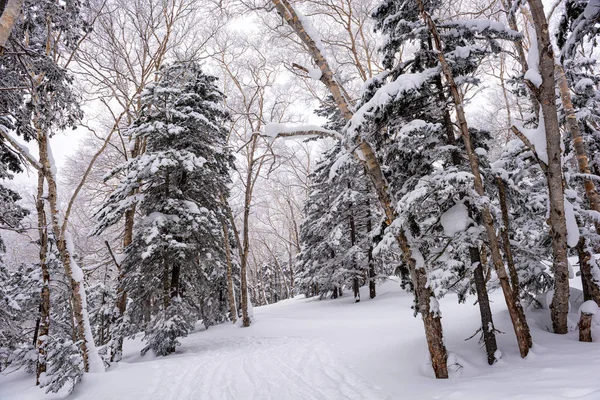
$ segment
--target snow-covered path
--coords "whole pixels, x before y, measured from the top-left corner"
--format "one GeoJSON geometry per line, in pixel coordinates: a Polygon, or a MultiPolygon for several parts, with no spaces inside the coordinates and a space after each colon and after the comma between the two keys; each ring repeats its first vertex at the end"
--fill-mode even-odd
{"type": "Polygon", "coordinates": [[[365,399],[384,399],[385,395],[370,384],[349,368],[342,365],[331,354],[323,340],[288,337],[274,338],[245,337],[247,338],[216,338],[205,341],[192,352],[166,359],[154,366],[148,388],[144,398],[154,400],[205,399],[289,399],[301,397],[305,399],[322,400],[341,398],[360,400],[365,399]]]}
{"type": "MultiPolygon", "coordinates": [[[[491,296],[495,324],[504,334],[498,334],[498,345],[504,356],[495,366],[487,366],[484,351],[475,339],[464,341],[479,327],[477,306],[473,306],[474,298],[469,298],[466,304],[458,304],[454,295],[441,300],[445,338],[450,354],[451,380],[433,380],[427,356],[427,350],[420,318],[413,318],[411,309],[412,297],[399,289],[397,282],[390,281],[379,287],[377,299],[369,300],[363,291],[363,300],[356,305],[349,294],[335,301],[298,298],[255,309],[255,320],[249,329],[223,324],[184,338],[176,354],[166,357],[140,356],[139,351],[143,346],[140,340],[127,341],[123,360],[104,373],[87,375],[68,400],[242,400],[251,399],[370,400],[407,399],[492,400],[538,400],[571,399],[600,400],[600,381],[597,374],[600,361],[600,343],[578,343],[576,331],[562,336],[547,332],[548,310],[527,313],[535,345],[527,360],[520,359],[501,293],[497,290],[491,296]]],[[[33,384],[32,378],[21,371],[0,378],[0,400],[63,399],[62,394],[45,396],[33,384]]]]}

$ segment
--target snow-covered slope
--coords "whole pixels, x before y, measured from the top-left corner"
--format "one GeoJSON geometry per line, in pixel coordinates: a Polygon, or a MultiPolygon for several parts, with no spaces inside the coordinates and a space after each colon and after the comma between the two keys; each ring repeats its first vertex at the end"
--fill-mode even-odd
{"type": "MultiPolygon", "coordinates": [[[[504,333],[497,336],[503,359],[490,368],[476,338],[466,341],[478,328],[478,310],[471,297],[466,304],[457,304],[456,297],[450,296],[441,301],[446,342],[451,354],[451,380],[434,380],[427,364],[427,350],[420,318],[413,318],[411,308],[412,297],[402,291],[393,279],[378,288],[378,298],[369,301],[367,291],[362,293],[362,302],[355,304],[350,293],[337,300],[323,300],[298,298],[255,309],[255,323],[245,329],[225,324],[192,334],[185,339],[175,355],[166,357],[138,356],[142,345],[139,339],[126,344],[124,360],[104,373],[87,375],[69,399],[119,400],[232,399],[306,399],[323,400],[346,399],[521,399],[526,400],[575,399],[600,399],[600,380],[598,374],[600,347],[598,343],[578,343],[576,331],[562,337],[548,332],[549,321],[547,309],[528,313],[535,346],[526,360],[520,359],[502,296],[499,290],[491,295],[495,324],[504,333]]],[[[0,378],[0,400],[58,399],[59,395],[44,396],[33,384],[33,379],[20,371],[0,378]]]]}

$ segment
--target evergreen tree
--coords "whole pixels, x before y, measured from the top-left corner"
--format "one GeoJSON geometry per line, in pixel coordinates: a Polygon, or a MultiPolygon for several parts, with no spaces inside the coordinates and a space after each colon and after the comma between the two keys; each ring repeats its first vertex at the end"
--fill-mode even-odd
{"type": "Polygon", "coordinates": [[[224,124],[228,117],[221,104],[223,97],[214,84],[215,78],[203,74],[199,65],[192,63],[180,63],[161,69],[157,83],[147,88],[141,97],[144,107],[140,117],[126,133],[133,138],[142,138],[146,144],[146,152],[111,172],[108,179],[124,174],[124,178],[117,186],[106,203],[97,213],[100,222],[96,233],[117,222],[135,202],[142,217],[136,223],[134,240],[126,250],[122,266],[124,273],[123,285],[132,300],[119,329],[127,325],[130,334],[139,329],[145,329],[148,344],[143,353],[150,349],[161,356],[171,353],[179,343],[177,338],[187,335],[198,316],[207,324],[222,320],[227,311],[226,300],[216,301],[215,295],[226,288],[226,265],[221,221],[226,217],[220,200],[227,197],[229,179],[228,172],[233,162],[226,146],[226,131],[224,124]]]}

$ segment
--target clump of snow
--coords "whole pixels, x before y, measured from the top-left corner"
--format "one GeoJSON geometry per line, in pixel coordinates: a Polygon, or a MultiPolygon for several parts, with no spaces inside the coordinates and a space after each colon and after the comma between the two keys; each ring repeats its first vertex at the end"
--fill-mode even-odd
{"type": "Polygon", "coordinates": [[[532,35],[531,45],[528,54],[527,59],[528,65],[528,69],[525,74],[524,78],[528,80],[535,86],[538,88],[541,86],[543,80],[539,70],[539,53],[538,49],[537,38],[534,31],[532,35]]]}
{"type": "Polygon", "coordinates": [[[477,155],[481,156],[485,156],[489,153],[484,148],[478,147],[474,149],[474,151],[477,155]]]}
{"type": "Polygon", "coordinates": [[[568,246],[572,248],[576,247],[579,240],[579,228],[575,216],[574,207],[570,202],[565,196],[564,203],[565,215],[567,231],[567,242],[568,246]]]}
{"type": "Polygon", "coordinates": [[[411,256],[415,263],[416,268],[419,269],[425,268],[425,261],[423,256],[419,249],[415,246],[411,246],[411,256]]]}
{"type": "Polygon", "coordinates": [[[321,54],[325,56],[325,49],[323,45],[321,40],[321,36],[317,30],[313,26],[311,21],[304,15],[295,8],[295,12],[298,18],[304,29],[304,30],[313,41],[315,45],[321,54]]]}
{"type": "Polygon", "coordinates": [[[305,125],[289,127],[284,124],[274,123],[269,123],[265,125],[263,136],[267,137],[267,140],[271,143],[278,137],[288,137],[292,139],[305,139],[323,136],[330,137],[340,140],[344,137],[339,132],[327,129],[317,125],[305,125]]]}
{"type": "Polygon", "coordinates": [[[543,113],[540,110],[539,117],[539,123],[537,128],[533,129],[526,129],[522,127],[518,128],[527,138],[533,146],[536,154],[539,159],[546,164],[548,164],[548,158],[546,136],[543,113]]]}
{"type": "Polygon", "coordinates": [[[430,312],[437,316],[441,316],[440,305],[438,301],[435,297],[431,296],[430,299],[430,312]]]}
{"type": "Polygon", "coordinates": [[[329,173],[329,180],[327,181],[331,182],[338,176],[338,172],[339,170],[345,163],[351,159],[349,153],[345,153],[338,157],[331,167],[329,173]]]}
{"type": "Polygon", "coordinates": [[[308,71],[309,77],[312,79],[317,80],[317,81],[321,79],[322,75],[322,71],[318,68],[310,68],[308,71]]]}
{"type": "Polygon", "coordinates": [[[470,222],[470,219],[468,215],[468,210],[464,203],[457,203],[443,214],[440,219],[440,222],[444,230],[444,234],[449,237],[453,236],[457,233],[466,230],[470,222]]]}
{"type": "Polygon", "coordinates": [[[579,311],[580,315],[581,313],[585,314],[594,315],[598,312],[598,306],[594,300],[589,300],[587,301],[586,301],[580,306],[579,311]]]}

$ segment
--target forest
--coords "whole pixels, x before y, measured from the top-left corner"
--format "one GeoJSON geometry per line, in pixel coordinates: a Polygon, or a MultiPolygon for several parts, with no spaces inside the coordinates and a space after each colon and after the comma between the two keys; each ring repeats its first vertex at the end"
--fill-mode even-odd
{"type": "MultiPolygon", "coordinates": [[[[567,342],[582,354],[600,351],[588,342],[599,342],[600,254],[600,0],[1,0],[0,13],[0,381],[14,372],[24,373],[39,397],[85,393],[85,379],[130,361],[128,345],[140,360],[176,358],[187,336],[207,334],[227,323],[241,342],[275,303],[313,299],[319,305],[349,300],[344,313],[386,300],[391,282],[411,301],[384,316],[390,320],[406,315],[417,320],[429,380],[452,378],[459,364],[444,329],[463,323],[441,314],[450,302],[478,316],[468,344],[490,369],[503,364],[504,347],[515,350],[510,363],[537,356],[539,335],[550,333],[556,351],[567,342]]],[[[334,392],[323,397],[298,394],[283,398],[370,398],[334,392]]],[[[192,398],[251,398],[240,394],[192,398]]],[[[378,341],[375,327],[368,340],[378,341]]]]}

